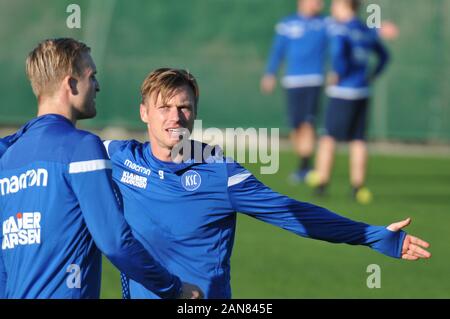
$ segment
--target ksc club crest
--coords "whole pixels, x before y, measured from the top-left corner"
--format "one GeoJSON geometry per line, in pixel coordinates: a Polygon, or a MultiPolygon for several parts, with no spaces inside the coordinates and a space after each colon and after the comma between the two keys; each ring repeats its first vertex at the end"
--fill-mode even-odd
{"type": "Polygon", "coordinates": [[[200,187],[201,183],[201,175],[196,172],[191,170],[184,173],[181,178],[181,182],[183,187],[188,191],[194,191],[200,187]]]}

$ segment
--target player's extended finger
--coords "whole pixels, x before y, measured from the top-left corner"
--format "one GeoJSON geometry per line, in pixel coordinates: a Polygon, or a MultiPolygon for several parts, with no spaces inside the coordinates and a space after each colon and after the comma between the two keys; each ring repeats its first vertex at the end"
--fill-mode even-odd
{"type": "Polygon", "coordinates": [[[427,248],[431,245],[429,243],[417,237],[411,236],[410,237],[410,242],[417,245],[421,246],[425,248],[427,248]]]}
{"type": "Polygon", "coordinates": [[[431,257],[431,253],[420,247],[416,245],[412,244],[410,244],[408,248],[408,253],[411,252],[412,252],[413,255],[423,258],[429,258],[431,257]]]}
{"type": "Polygon", "coordinates": [[[417,257],[423,259],[427,259],[431,256],[427,256],[423,254],[413,250],[409,250],[405,253],[411,256],[417,257]]]}
{"type": "Polygon", "coordinates": [[[403,254],[402,257],[402,259],[406,260],[410,260],[414,261],[419,259],[419,257],[406,254],[403,254]]]}
{"type": "Polygon", "coordinates": [[[403,228],[407,226],[411,223],[411,218],[406,218],[408,219],[402,220],[402,221],[390,224],[387,228],[388,229],[391,231],[398,231],[403,228]]]}

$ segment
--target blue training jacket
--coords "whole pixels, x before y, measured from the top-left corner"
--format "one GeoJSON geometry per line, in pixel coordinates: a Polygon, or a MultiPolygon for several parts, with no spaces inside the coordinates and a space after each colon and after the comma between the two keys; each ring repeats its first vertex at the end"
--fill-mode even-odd
{"type": "Polygon", "coordinates": [[[282,80],[282,85],[286,88],[321,86],[324,81],[324,69],[328,40],[328,32],[332,25],[332,20],[321,16],[311,17],[305,17],[299,14],[295,14],[282,19],[276,26],[276,32],[266,70],[266,74],[276,74],[282,62],[286,61],[285,75],[282,80]]]}
{"type": "Polygon", "coordinates": [[[356,18],[346,23],[336,24],[332,30],[331,45],[331,61],[333,70],[339,77],[339,81],[336,86],[327,87],[327,93],[329,97],[351,100],[363,99],[370,96],[369,84],[371,80],[375,79],[385,68],[389,59],[389,54],[379,38],[377,30],[368,28],[363,22],[356,18]],[[370,58],[373,53],[377,56],[377,63],[372,72],[369,68],[370,64],[370,58]]]}
{"type": "MultiPolygon", "coordinates": [[[[275,192],[260,182],[247,170],[237,163],[207,150],[211,148],[197,142],[193,142],[194,157],[190,160],[179,164],[163,162],[153,156],[149,143],[142,144],[136,141],[104,141],[113,165],[113,178],[118,183],[123,197],[125,218],[133,230],[134,234],[160,263],[170,271],[179,275],[182,280],[198,284],[205,294],[205,298],[231,298],[230,277],[230,258],[233,246],[236,224],[236,212],[240,212],[289,231],[301,236],[336,243],[346,243],[354,245],[365,245],[388,256],[399,258],[405,233],[389,231],[385,226],[373,226],[347,219],[320,207],[308,203],[300,202],[275,192]]],[[[131,298],[158,298],[158,296],[132,279],[129,284],[131,298]]]]}
{"type": "Polygon", "coordinates": [[[29,122],[14,135],[1,140],[3,154],[0,159],[0,215],[2,223],[0,261],[0,298],[100,298],[101,252],[105,254],[117,268],[161,297],[176,297],[180,291],[181,283],[178,277],[173,276],[148,254],[144,248],[134,237],[122,214],[119,198],[115,194],[111,177],[111,165],[102,143],[96,135],[76,129],[70,121],[59,115],[44,115],[29,122]]]}

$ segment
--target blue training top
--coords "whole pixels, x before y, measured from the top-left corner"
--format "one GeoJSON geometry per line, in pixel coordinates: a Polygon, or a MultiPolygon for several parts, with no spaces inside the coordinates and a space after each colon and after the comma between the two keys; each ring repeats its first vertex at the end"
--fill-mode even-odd
{"type": "Polygon", "coordinates": [[[389,59],[388,53],[381,41],[379,37],[376,29],[370,29],[362,22],[356,18],[346,23],[336,24],[332,30],[331,47],[331,59],[333,71],[339,76],[339,81],[336,86],[327,87],[327,93],[329,97],[353,100],[362,99],[370,96],[369,86],[371,80],[376,78],[385,68],[389,59]],[[373,72],[369,73],[370,58],[373,53],[378,57],[377,64],[373,72]]]}
{"type": "Polygon", "coordinates": [[[332,20],[321,16],[309,17],[305,17],[299,14],[295,14],[282,19],[276,26],[276,32],[266,70],[266,74],[276,74],[284,59],[286,62],[286,73],[282,80],[282,85],[286,88],[321,86],[324,81],[324,69],[328,40],[328,33],[332,24],[332,20]]]}
{"type": "Polygon", "coordinates": [[[15,134],[1,140],[3,154],[0,159],[0,219],[2,223],[0,261],[0,298],[100,298],[101,252],[105,254],[117,268],[156,293],[159,297],[175,297],[179,295],[181,284],[179,278],[172,275],[150,256],[141,244],[135,240],[122,214],[119,200],[115,194],[111,177],[111,165],[102,143],[96,135],[76,129],[70,121],[59,115],[44,115],[29,122],[15,134]]]}
{"type": "MultiPolygon", "coordinates": [[[[106,141],[105,146],[113,164],[113,177],[119,186],[123,197],[125,218],[133,230],[133,233],[162,265],[185,281],[198,284],[205,294],[205,298],[231,298],[230,277],[230,259],[234,241],[237,211],[287,230],[303,237],[313,238],[335,243],[346,243],[354,245],[365,245],[388,256],[399,258],[405,233],[389,231],[385,226],[373,226],[353,221],[322,208],[308,203],[300,202],[275,192],[256,179],[250,172],[237,163],[212,151],[210,147],[193,141],[194,156],[188,161],[179,164],[160,161],[152,153],[149,143],[140,143],[136,141],[106,141]]],[[[130,285],[131,298],[158,298],[158,296],[132,279],[130,285]]]]}

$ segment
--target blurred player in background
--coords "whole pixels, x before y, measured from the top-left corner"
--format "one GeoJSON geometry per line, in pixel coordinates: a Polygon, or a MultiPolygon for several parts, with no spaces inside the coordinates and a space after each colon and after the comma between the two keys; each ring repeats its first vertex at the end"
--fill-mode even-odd
{"type": "Polygon", "coordinates": [[[276,74],[282,62],[286,61],[286,73],[282,80],[282,85],[286,89],[288,118],[292,129],[290,136],[295,150],[300,158],[300,162],[297,171],[291,175],[291,180],[295,182],[303,181],[305,177],[311,168],[311,158],[314,152],[315,140],[315,123],[320,101],[321,92],[324,81],[324,67],[327,43],[327,30],[328,24],[325,18],[320,15],[323,8],[323,0],[298,0],[298,12],[281,20],[276,27],[276,34],[265,73],[261,81],[261,89],[263,93],[271,93],[276,85],[276,74]]]}
{"type": "Polygon", "coordinates": [[[383,71],[388,61],[388,53],[380,40],[376,29],[369,29],[366,24],[358,19],[357,14],[360,4],[359,0],[333,0],[331,9],[333,17],[339,23],[332,29],[331,48],[331,57],[332,71],[329,75],[327,93],[329,100],[325,118],[325,135],[320,139],[316,162],[316,171],[309,174],[308,179],[309,183],[316,187],[316,194],[323,195],[330,180],[336,145],[336,141],[343,141],[350,142],[350,181],[354,198],[364,204],[371,200],[371,192],[365,187],[367,160],[366,136],[369,108],[370,85],[383,71]],[[369,66],[369,59],[373,53],[377,56],[377,64],[372,70],[369,66]]]}
{"type": "MultiPolygon", "coordinates": [[[[409,219],[387,226],[374,226],[353,221],[311,204],[298,201],[274,192],[258,180],[247,170],[231,159],[225,159],[217,148],[188,139],[197,114],[199,91],[195,78],[186,71],[174,69],[158,69],[148,75],[141,88],[142,101],[140,107],[141,120],[146,123],[150,142],[142,143],[135,141],[104,141],[113,166],[113,178],[118,183],[123,197],[125,217],[137,237],[158,261],[170,271],[178,274],[182,280],[197,283],[204,292],[206,298],[230,298],[232,294],[230,284],[230,262],[236,227],[237,211],[287,230],[301,236],[337,243],[346,243],[354,245],[365,245],[388,256],[412,260],[431,257],[430,253],[419,246],[428,247],[427,243],[400,230],[409,224],[409,219]]],[[[154,292],[133,280],[129,280],[130,298],[159,298],[154,292]]]]}
{"type": "Polygon", "coordinates": [[[0,261],[0,298],[100,298],[101,252],[120,270],[163,298],[189,297],[197,299],[201,294],[198,288],[188,284],[182,285],[180,279],[170,273],[157,262],[132,235],[131,231],[123,216],[118,195],[114,190],[111,175],[111,165],[99,137],[75,127],[77,120],[92,118],[96,115],[95,100],[99,87],[96,77],[96,68],[88,46],[73,39],[62,38],[42,41],[27,57],[27,73],[38,102],[38,117],[30,121],[15,134],[2,140],[3,155],[0,160],[0,215],[2,223],[0,261]]]}

